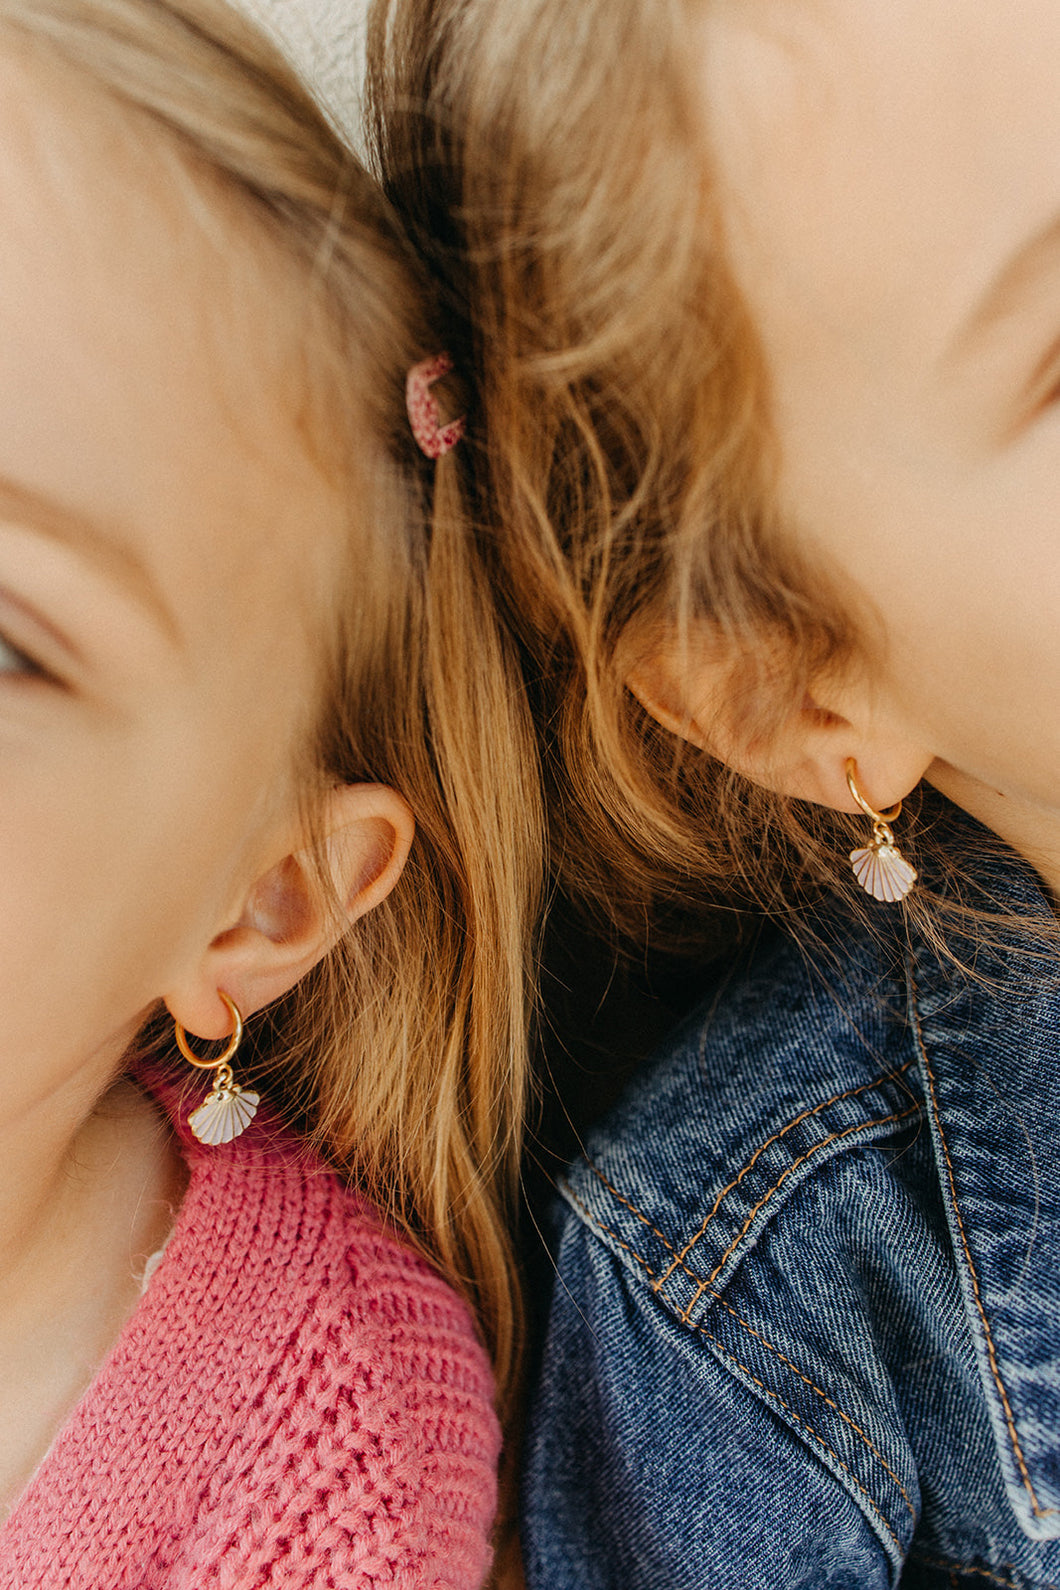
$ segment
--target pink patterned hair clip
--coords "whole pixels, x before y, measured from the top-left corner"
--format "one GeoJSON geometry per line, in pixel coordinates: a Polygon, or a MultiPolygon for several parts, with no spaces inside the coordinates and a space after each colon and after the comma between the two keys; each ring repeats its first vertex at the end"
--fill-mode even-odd
{"type": "Polygon", "coordinates": [[[442,425],[436,401],[430,389],[432,384],[452,369],[452,361],[448,353],[442,352],[415,365],[409,370],[406,381],[406,402],[409,421],[413,435],[422,452],[430,459],[436,460],[456,446],[465,433],[465,420],[463,416],[442,425]]]}

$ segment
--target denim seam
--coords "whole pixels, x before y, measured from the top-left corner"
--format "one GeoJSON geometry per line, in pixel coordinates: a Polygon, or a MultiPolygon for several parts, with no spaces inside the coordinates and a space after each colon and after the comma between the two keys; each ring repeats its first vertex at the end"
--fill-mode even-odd
{"type": "MultiPolygon", "coordinates": [[[[715,1347],[718,1352],[745,1375],[768,1397],[782,1406],[834,1460],[847,1474],[877,1517],[891,1539],[900,1555],[904,1555],[900,1541],[880,1508],[849,1466],[827,1442],[820,1433],[779,1395],[761,1380],[702,1325],[694,1325],[693,1328],[715,1347]]],[[[640,1254],[614,1231],[595,1218],[587,1207],[568,1185],[566,1189],[569,1195],[580,1208],[593,1225],[614,1239],[639,1262],[650,1278],[654,1272],[640,1254]]],[[[868,1447],[875,1452],[872,1444],[849,1418],[847,1422],[854,1428],[868,1447]]],[[[835,1407],[811,1382],[806,1381],[829,1405],[835,1407]]],[[[897,1482],[908,1506],[909,1500],[899,1482],[897,1482]]],[[[781,1356],[776,1348],[770,1348],[777,1356],[781,1356]]],[[[734,1315],[740,1323],[744,1324],[738,1315],[734,1315]]],[[[768,1348],[769,1343],[760,1338],[768,1348]]],[[[836,1407],[836,1413],[842,1412],[836,1407]]]]}
{"type": "MultiPolygon", "coordinates": [[[[587,1160],[586,1162],[608,1192],[649,1230],[675,1258],[675,1262],[669,1268],[665,1274],[669,1275],[678,1265],[695,1280],[699,1280],[683,1261],[683,1255],[677,1254],[677,1250],[656,1226],[649,1220],[647,1216],[619,1191],[593,1162],[587,1160]]],[[[657,1279],[645,1263],[644,1267],[653,1278],[653,1289],[657,1290],[666,1276],[657,1279]]],[[[571,1196],[574,1197],[589,1218],[593,1218],[587,1206],[571,1192],[571,1196]]],[[[634,1257],[641,1258],[634,1253],[634,1257]]]]}
{"type": "Polygon", "coordinates": [[[916,1510],[902,1482],[870,1438],[851,1417],[784,1354],[738,1314],[726,1300],[714,1293],[723,1308],[751,1335],[756,1339],[810,1389],[816,1393],[861,1439],[894,1483],[901,1495],[915,1524],[917,1520],[916,1510]]]}
{"type": "MultiPolygon", "coordinates": [[[[915,1524],[916,1511],[902,1482],[875,1445],[858,1424],[784,1354],[753,1327],[714,1288],[709,1288],[713,1297],[736,1321],[746,1331],[757,1340],[811,1390],[820,1397],[825,1404],[858,1435],[897,1487],[915,1524]]],[[[654,1278],[654,1273],[644,1258],[614,1230],[600,1222],[568,1185],[566,1191],[594,1226],[613,1239],[639,1263],[650,1278],[654,1278]]],[[[661,1235],[631,1203],[616,1192],[615,1197],[648,1226],[672,1252],[672,1248],[661,1235]]],[[[686,1314],[680,1314],[680,1322],[704,1334],[709,1340],[714,1341],[702,1325],[692,1325],[686,1314]]],[[[693,1281],[701,1281],[682,1261],[681,1267],[693,1281]]],[[[776,1396],[783,1406],[789,1407],[776,1393],[769,1393],[776,1396]]]]}
{"type": "MultiPolygon", "coordinates": [[[[717,1195],[714,1204],[696,1233],[677,1257],[677,1261],[683,1261],[702,1238],[717,1213],[722,1202],[742,1181],[765,1151],[801,1123],[819,1114],[833,1105],[871,1090],[886,1082],[901,1077],[913,1062],[909,1061],[897,1070],[883,1073],[871,1080],[854,1088],[836,1094],[811,1109],[805,1110],[786,1124],[758,1147],[734,1179],[717,1195]]],[[[662,1285],[668,1276],[664,1275],[658,1284],[662,1285]]]]}
{"type": "MultiPolygon", "coordinates": [[[[947,1571],[954,1575],[973,1575],[987,1579],[993,1583],[1004,1587],[1004,1590],[1019,1590],[1015,1581],[982,1567],[962,1564],[942,1557],[935,1557],[917,1551],[910,1553],[909,1560],[921,1563],[925,1566],[947,1571]]],[[[1041,1590],[1057,1590],[1057,1587],[1050,1582],[1041,1582],[1041,1590]]]]}
{"type": "MultiPolygon", "coordinates": [[[[797,1414],[789,1402],[784,1402],[778,1391],[772,1391],[768,1385],[750,1370],[747,1364],[743,1364],[733,1354],[728,1352],[728,1348],[714,1336],[710,1336],[710,1332],[701,1324],[697,1324],[692,1328],[707,1339],[707,1341],[715,1347],[723,1358],[728,1358],[729,1363],[736,1364],[737,1369],[756,1385],[758,1389],[775,1402],[779,1402],[780,1406],[787,1410],[788,1414],[812,1436],[825,1450],[839,1465],[839,1468],[844,1469],[861,1492],[861,1495],[865,1496],[866,1502],[887,1531],[900,1555],[904,1552],[901,1543],[887,1520],[872,1499],[865,1487],[848,1463],[845,1464],[838,1452],[834,1452],[833,1448],[825,1441],[825,1437],[806,1420],[804,1420],[803,1415],[797,1414]]],[[[617,1231],[612,1231],[609,1226],[603,1226],[602,1221],[596,1220],[590,1210],[577,1195],[572,1187],[567,1184],[567,1192],[582,1211],[594,1226],[598,1227],[599,1231],[604,1231],[617,1242],[620,1247],[625,1248],[626,1253],[630,1253],[637,1262],[648,1275],[653,1275],[652,1266],[643,1258],[631,1244],[623,1241],[617,1231]]],[[[867,1445],[871,1445],[866,1436],[860,1436],[867,1445]]],[[[835,1412],[840,1412],[837,1408],[835,1412]]],[[[857,1430],[857,1425],[853,1426],[857,1430]]],[[[765,1346],[768,1347],[768,1341],[765,1346]]],[[[828,1401],[827,1397],[824,1401],[828,1401]]],[[[857,1434],[861,1434],[860,1430],[857,1434]]]]}
{"type": "Polygon", "coordinates": [[[946,1162],[951,1200],[971,1281],[976,1306],[983,1328],[991,1372],[1001,1399],[1011,1446],[1035,1516],[1041,1518],[1055,1516],[1057,1509],[1041,1507],[1033,1487],[1017,1431],[1007,1391],[1001,1376],[993,1336],[983,1303],[978,1276],[969,1245],[958,1201],[953,1166],[939,1111],[935,1080],[922,1029],[915,969],[910,958],[909,976],[912,1011],[917,1044],[923,1061],[928,1083],[930,1103],[936,1129],[946,1162]]]}
{"type": "MultiPolygon", "coordinates": [[[[910,1552],[908,1561],[920,1563],[927,1567],[949,1572],[952,1578],[956,1574],[977,1576],[982,1577],[1009,1590],[1018,1590],[1015,1582],[1011,1579],[979,1567],[964,1565],[946,1558],[930,1556],[919,1552],[910,1552]]],[[[1043,1590],[1050,1590],[1049,1586],[1043,1586],[1043,1590]]]]}
{"type": "MultiPolygon", "coordinates": [[[[872,1120],[857,1122],[841,1131],[835,1132],[813,1144],[805,1153],[786,1167],[776,1182],[751,1210],[742,1228],[732,1240],[708,1278],[700,1283],[700,1289],[687,1306],[686,1314],[693,1308],[702,1292],[712,1284],[748,1231],[756,1216],[780,1188],[790,1175],[823,1147],[858,1132],[900,1121],[920,1112],[921,1106],[916,1103],[905,1110],[872,1120]]],[[[657,1291],[662,1285],[661,1279],[656,1287],[657,1291]]]]}
{"type": "MultiPolygon", "coordinates": [[[[901,1075],[914,1062],[910,1061],[896,1072],[885,1073],[873,1081],[827,1101],[813,1110],[804,1112],[760,1146],[733,1182],[719,1194],[713,1208],[694,1238],[679,1252],[645,1214],[618,1190],[598,1166],[586,1157],[585,1163],[609,1193],[650,1231],[673,1257],[673,1261],[662,1275],[657,1277],[645,1263],[644,1267],[653,1278],[653,1289],[658,1291],[675,1269],[681,1269],[700,1286],[700,1290],[681,1314],[682,1320],[688,1324],[688,1315],[702,1291],[713,1282],[756,1214],[779,1188],[786,1177],[821,1147],[854,1131],[903,1119],[919,1110],[920,1106],[869,1122],[861,1122],[840,1132],[833,1133],[812,1146],[805,1154],[788,1166],[774,1185],[752,1210],[748,1220],[705,1283],[685,1262],[688,1255],[701,1239],[714,1216],[723,1197],[737,1185],[752,1167],[762,1152],[794,1126],[833,1103],[875,1087],[881,1082],[901,1075]]],[[[564,1181],[565,1185],[590,1219],[592,1214],[564,1181]]]]}
{"type": "MultiPolygon", "coordinates": [[[[600,1169],[590,1161],[586,1162],[608,1192],[646,1227],[675,1258],[662,1275],[658,1277],[644,1265],[652,1279],[653,1290],[659,1292],[676,1269],[681,1269],[697,1286],[696,1292],[678,1316],[682,1323],[689,1324],[691,1313],[704,1291],[709,1289],[750,1226],[757,1214],[779,1189],[787,1177],[821,1148],[854,1132],[904,1119],[920,1110],[920,1104],[915,1104],[907,1110],[868,1122],[858,1122],[840,1132],[835,1132],[811,1146],[806,1152],[787,1167],[778,1180],[751,1210],[744,1225],[726,1250],[710,1275],[705,1279],[694,1272],[686,1262],[686,1257],[700,1239],[706,1227],[679,1253],[656,1226],[628,1199],[618,1191],[600,1169]]],[[[576,1200],[591,1219],[590,1211],[580,1200],[576,1200]]],[[[640,1259],[630,1247],[630,1252],[640,1259]]],[[[887,1073],[891,1076],[901,1073],[887,1073]]]]}
{"type": "Polygon", "coordinates": [[[781,1397],[757,1377],[716,1338],[706,1331],[703,1326],[695,1326],[697,1330],[712,1344],[721,1355],[732,1363],[757,1386],[768,1397],[779,1403],[839,1465],[850,1477],[853,1483],[875,1514],[893,1542],[900,1556],[904,1556],[904,1551],[897,1536],[880,1508],[852,1470],[816,1430],[781,1397]]]}
{"type": "MultiPolygon", "coordinates": [[[[648,1277],[654,1282],[656,1274],[645,1258],[628,1242],[621,1237],[619,1233],[599,1220],[568,1183],[564,1181],[561,1184],[570,1198],[586,1218],[591,1227],[616,1241],[620,1247],[631,1255],[643,1269],[648,1277]]],[[[639,1218],[644,1219],[631,1205],[627,1205],[639,1218]]],[[[665,1244],[665,1239],[657,1234],[665,1244]]],[[[693,1279],[700,1279],[693,1275],[693,1279]]]]}

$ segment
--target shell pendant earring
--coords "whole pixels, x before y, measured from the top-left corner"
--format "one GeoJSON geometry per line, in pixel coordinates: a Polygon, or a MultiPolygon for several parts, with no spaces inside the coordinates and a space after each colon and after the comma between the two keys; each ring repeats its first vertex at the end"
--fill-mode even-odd
{"type": "Polygon", "coordinates": [[[852,758],[847,760],[845,767],[846,779],[850,793],[861,809],[872,821],[872,836],[868,846],[852,850],[849,858],[857,881],[865,891],[878,900],[893,903],[900,901],[910,892],[918,877],[917,872],[896,847],[890,824],[901,813],[901,800],[887,812],[878,812],[866,801],[856,783],[856,761],[852,758]]]}
{"type": "Polygon", "coordinates": [[[228,1009],[233,1021],[233,1030],[225,1049],[219,1056],[207,1059],[200,1058],[189,1048],[186,1032],[182,1025],[175,1021],[175,1039],[180,1052],[194,1068],[215,1071],[211,1090],[204,1101],[188,1118],[188,1124],[195,1137],[204,1144],[215,1146],[232,1141],[241,1134],[254,1118],[260,1103],[260,1094],[236,1084],[230,1063],[238,1048],[243,1034],[243,1019],[235,1003],[223,992],[218,990],[219,997],[228,1009]]]}

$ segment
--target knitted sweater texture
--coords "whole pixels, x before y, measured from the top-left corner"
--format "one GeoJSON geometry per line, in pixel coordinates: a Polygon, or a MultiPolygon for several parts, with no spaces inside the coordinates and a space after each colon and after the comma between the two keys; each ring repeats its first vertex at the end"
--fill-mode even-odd
{"type": "Polygon", "coordinates": [[[255,1590],[259,1587],[430,1590],[477,1590],[487,1570],[499,1441],[488,1365],[464,1306],[438,1276],[276,1123],[259,1118],[239,1140],[220,1148],[202,1148],[175,1119],[191,1177],[171,1239],[138,1307],[0,1532],[0,1588],[7,1590],[255,1590]]]}

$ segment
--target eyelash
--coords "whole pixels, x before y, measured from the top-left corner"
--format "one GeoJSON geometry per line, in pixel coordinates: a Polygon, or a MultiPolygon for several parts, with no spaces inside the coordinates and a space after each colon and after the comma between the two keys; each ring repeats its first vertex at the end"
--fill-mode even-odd
{"type": "Polygon", "coordinates": [[[1060,398],[1060,338],[1039,365],[1041,374],[1035,385],[1040,395],[1035,406],[1041,411],[1050,407],[1060,398]]]}
{"type": "Polygon", "coordinates": [[[19,675],[32,678],[47,678],[46,671],[30,657],[0,634],[0,677],[19,675]]]}

